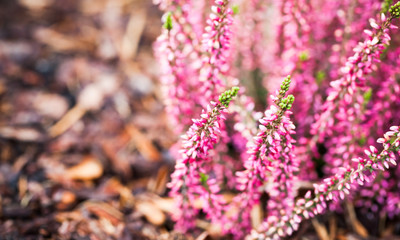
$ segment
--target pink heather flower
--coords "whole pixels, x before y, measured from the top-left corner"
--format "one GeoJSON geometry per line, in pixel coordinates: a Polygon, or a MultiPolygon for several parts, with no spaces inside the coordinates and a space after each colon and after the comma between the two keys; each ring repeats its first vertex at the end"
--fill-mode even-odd
{"type": "MultiPolygon", "coordinates": [[[[273,141],[276,142],[276,154],[271,154],[268,160],[272,163],[267,167],[270,174],[269,179],[270,184],[267,188],[267,191],[270,197],[267,206],[268,215],[261,227],[261,231],[267,231],[270,227],[274,226],[275,219],[284,218],[293,211],[294,205],[295,193],[294,184],[298,179],[296,176],[299,170],[299,162],[295,159],[294,152],[294,141],[291,136],[295,134],[295,127],[287,116],[282,117],[281,127],[273,135],[273,141]]],[[[287,112],[289,116],[291,112],[287,112]]]]}
{"type": "MultiPolygon", "coordinates": [[[[389,131],[384,136],[383,150],[379,152],[372,146],[367,155],[366,153],[367,158],[355,158],[351,160],[357,163],[356,168],[346,167],[342,167],[338,168],[338,172],[333,176],[325,179],[319,184],[314,184],[314,193],[307,192],[305,197],[297,200],[291,215],[287,214],[285,218],[274,218],[270,221],[274,223],[269,226],[273,226],[268,229],[261,231],[261,239],[274,239],[275,236],[282,237],[289,235],[294,231],[298,229],[299,224],[303,219],[307,219],[324,212],[327,207],[327,202],[332,200],[337,203],[342,200],[350,193],[355,183],[362,185],[366,182],[372,181],[378,171],[385,170],[382,166],[395,165],[397,164],[394,153],[400,153],[400,126],[392,126],[389,131]],[[367,173],[373,173],[368,176],[367,173]]],[[[377,141],[382,142],[382,140],[377,141]]]]}
{"type": "MultiPolygon", "coordinates": [[[[326,27],[327,22],[323,20],[323,16],[333,14],[334,10],[331,10],[333,3],[326,3],[326,1],[318,3],[300,1],[296,0],[290,0],[288,1],[277,1],[278,6],[282,20],[278,26],[278,33],[277,40],[280,44],[276,52],[276,59],[274,65],[278,64],[280,66],[274,69],[276,75],[284,75],[291,74],[295,80],[293,84],[293,94],[297,99],[293,106],[292,110],[296,116],[294,120],[297,127],[297,136],[303,136],[309,132],[310,126],[314,120],[312,116],[321,103],[321,96],[317,94],[318,88],[317,81],[315,81],[315,72],[320,70],[318,63],[324,61],[317,58],[322,55],[320,44],[324,40],[321,34],[321,28],[326,27]],[[309,14],[312,8],[323,9],[324,14],[309,14]]],[[[303,179],[315,179],[315,174],[308,174],[314,170],[314,165],[311,159],[308,155],[301,154],[302,147],[297,155],[302,159],[300,177],[303,179]]]]}
{"type": "Polygon", "coordinates": [[[232,88],[232,90],[226,91],[221,95],[218,103],[214,102],[207,106],[206,111],[203,111],[200,119],[193,120],[193,124],[182,138],[182,143],[181,156],[177,160],[175,170],[171,176],[171,181],[168,185],[171,190],[170,195],[175,198],[178,205],[177,210],[172,218],[177,221],[176,228],[182,231],[186,231],[194,227],[194,221],[198,211],[193,205],[195,200],[199,198],[203,200],[203,210],[213,222],[219,222],[222,217],[225,203],[224,199],[218,194],[220,190],[217,182],[214,178],[209,178],[207,170],[211,161],[209,153],[214,147],[220,134],[220,127],[221,123],[225,118],[224,113],[227,112],[226,108],[231,100],[238,93],[238,88],[232,88]]]}
{"type": "MultiPolygon", "coordinates": [[[[164,28],[162,33],[158,38],[154,45],[155,55],[161,66],[161,75],[160,80],[162,84],[162,90],[164,97],[164,103],[169,117],[176,133],[180,133],[188,128],[191,123],[191,119],[200,112],[200,108],[196,105],[198,92],[198,71],[196,63],[200,61],[198,42],[195,35],[187,30],[189,23],[183,10],[180,11],[176,10],[172,13],[166,14],[167,19],[164,21],[170,21],[170,29],[164,28]]],[[[177,9],[176,5],[167,6],[173,9],[177,9]]]]}
{"type": "Polygon", "coordinates": [[[267,16],[267,9],[266,2],[261,0],[251,0],[247,1],[243,1],[238,7],[239,13],[234,17],[238,18],[233,27],[233,31],[235,34],[235,48],[237,56],[234,57],[241,60],[237,64],[241,67],[240,71],[247,70],[252,71],[258,69],[264,71],[265,67],[262,61],[265,55],[265,50],[269,47],[264,33],[265,25],[265,20],[267,16]]]}
{"type": "MultiPolygon", "coordinates": [[[[379,57],[385,48],[385,45],[389,44],[390,37],[388,33],[392,18],[389,18],[382,22],[378,29],[374,29],[364,42],[360,42],[358,46],[354,48],[355,54],[349,58],[343,69],[344,75],[342,78],[331,82],[331,89],[327,92],[330,92],[322,108],[322,113],[318,115],[315,122],[312,127],[312,134],[316,134],[320,140],[326,136],[331,134],[335,123],[335,119],[342,120],[346,118],[345,114],[351,113],[353,116],[346,116],[353,118],[356,111],[351,103],[354,101],[358,102],[360,100],[354,100],[354,94],[358,87],[365,87],[365,75],[371,73],[376,66],[376,62],[379,62],[379,57]],[[354,111],[349,111],[352,107],[354,111]]],[[[370,21],[376,24],[375,20],[370,21]]]]}
{"type": "MultiPolygon", "coordinates": [[[[400,74],[400,69],[397,67],[400,62],[399,56],[400,52],[400,48],[398,46],[397,49],[392,50],[387,53],[385,61],[381,63],[377,73],[370,79],[372,87],[366,95],[367,103],[366,120],[362,125],[363,128],[375,133],[373,134],[363,134],[362,138],[365,139],[366,144],[376,144],[374,137],[377,134],[383,135],[383,129],[389,128],[388,123],[395,121],[400,118],[400,86],[396,80],[396,75],[400,74]]],[[[381,211],[393,216],[400,211],[393,202],[392,198],[397,199],[400,195],[398,185],[399,179],[398,172],[382,172],[376,180],[370,183],[366,183],[364,187],[360,191],[361,198],[356,198],[358,199],[355,203],[357,207],[364,207],[365,211],[381,211]]]]}
{"type": "Polygon", "coordinates": [[[204,53],[202,57],[202,66],[200,72],[199,81],[202,83],[201,88],[201,94],[203,98],[201,102],[203,104],[209,100],[207,99],[214,99],[222,89],[224,89],[226,85],[225,80],[221,77],[226,76],[229,69],[228,59],[229,57],[231,37],[232,33],[230,27],[233,24],[232,11],[228,6],[229,0],[216,0],[208,19],[206,20],[207,25],[202,37],[202,52],[204,53]]]}
{"type": "MultiPolygon", "coordinates": [[[[284,80],[281,86],[281,90],[276,92],[276,95],[272,97],[277,106],[271,106],[265,113],[264,117],[260,119],[259,131],[252,144],[249,147],[248,153],[249,157],[244,163],[245,170],[237,172],[237,189],[242,192],[233,199],[233,206],[237,209],[252,209],[258,202],[262,192],[260,188],[264,182],[271,182],[271,205],[278,207],[280,207],[289,212],[293,209],[294,195],[292,187],[293,176],[293,172],[297,171],[298,164],[293,161],[293,140],[290,135],[294,133],[294,126],[285,113],[290,114],[287,110],[291,108],[294,99],[292,95],[285,98],[291,80],[290,76],[284,80]],[[280,192],[281,188],[285,190],[280,192]]],[[[234,215],[229,226],[225,226],[227,230],[234,235],[236,239],[241,239],[245,233],[251,229],[250,215],[250,211],[239,211],[234,215]]],[[[271,210],[271,215],[280,215],[280,213],[271,210]]]]}
{"type": "Polygon", "coordinates": [[[381,3],[373,0],[358,0],[357,2],[345,1],[340,1],[337,11],[337,19],[338,21],[332,24],[335,29],[332,30],[334,41],[331,45],[332,50],[329,59],[331,66],[329,73],[330,79],[339,79],[342,75],[338,69],[346,63],[347,59],[350,55],[348,55],[357,44],[361,41],[363,41],[363,37],[360,33],[369,28],[369,23],[368,21],[371,16],[375,16],[377,12],[379,12],[381,8],[381,3]],[[349,11],[342,11],[345,9],[349,11]],[[354,9],[353,11],[349,9],[354,9]]]}
{"type": "MultiPolygon", "coordinates": [[[[359,123],[363,121],[364,103],[364,97],[358,92],[365,89],[366,83],[366,75],[372,72],[379,60],[380,55],[388,44],[390,39],[388,33],[392,18],[388,18],[384,22],[380,23],[378,28],[375,27],[373,32],[364,42],[360,42],[358,46],[354,48],[355,54],[348,59],[343,70],[343,77],[338,80],[331,82],[331,87],[328,92],[329,94],[322,108],[322,113],[316,117],[316,121],[312,127],[313,139],[308,143],[311,147],[315,145],[315,140],[322,140],[326,138],[325,146],[328,151],[324,157],[327,164],[324,170],[326,174],[333,174],[338,166],[345,166],[353,164],[344,160],[350,159],[356,156],[360,153],[360,149],[353,142],[364,130],[360,127],[359,123]]],[[[376,20],[370,19],[373,26],[377,25],[376,20]]]]}
{"type": "Polygon", "coordinates": [[[400,167],[393,171],[382,171],[397,163],[396,157],[400,150],[399,127],[393,125],[387,133],[382,132],[400,117],[399,47],[400,39],[394,34],[390,40],[389,29],[396,29],[391,23],[399,14],[400,2],[388,14],[372,19],[380,9],[381,3],[373,0],[342,1],[294,0],[265,2],[258,0],[241,1],[238,15],[233,16],[229,0],[206,1],[202,0],[154,0],[163,11],[170,12],[171,24],[167,24],[154,46],[156,56],[161,66],[162,91],[167,113],[178,134],[189,128],[180,143],[180,151],[169,187],[177,205],[173,215],[178,230],[186,231],[195,227],[195,221],[201,211],[211,223],[221,225],[223,231],[231,233],[235,239],[243,239],[247,234],[256,239],[281,239],[297,230],[301,221],[313,217],[339,205],[342,199],[354,200],[355,204],[372,211],[381,211],[391,216],[400,213],[400,167]],[[274,85],[279,76],[291,73],[294,77],[292,92],[297,99],[292,108],[293,96],[286,97],[288,82],[271,98],[273,103],[264,114],[258,114],[251,98],[242,96],[233,109],[232,118],[225,122],[226,109],[232,94],[220,96],[219,102],[208,105],[210,100],[215,100],[221,90],[238,84],[228,75],[237,76],[248,82],[254,68],[263,73],[265,84],[274,85]],[[317,172],[312,157],[326,162],[324,172],[328,177],[313,185],[314,189],[301,198],[295,195],[298,180],[317,180],[317,172]],[[250,213],[265,191],[268,196],[264,221],[253,230],[250,213]],[[278,23],[277,37],[264,34],[265,26],[278,23]],[[232,191],[238,193],[231,202],[225,200],[220,192],[232,191]],[[318,142],[323,143],[326,153],[316,147],[318,142]],[[211,3],[211,14],[203,10],[211,3]],[[293,110],[294,124],[288,118],[293,110]],[[294,147],[293,133],[299,146],[294,147]],[[191,120],[200,113],[204,109],[198,120],[191,120]],[[271,18],[270,6],[276,10],[271,18]],[[324,93],[330,81],[330,89],[324,93]],[[376,136],[384,136],[376,141],[376,136]]]}

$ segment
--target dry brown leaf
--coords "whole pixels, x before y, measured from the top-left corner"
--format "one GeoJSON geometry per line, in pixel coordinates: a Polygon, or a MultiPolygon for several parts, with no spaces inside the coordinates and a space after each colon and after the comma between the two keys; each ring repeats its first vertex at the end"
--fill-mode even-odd
{"type": "Polygon", "coordinates": [[[103,188],[104,192],[108,193],[109,194],[119,194],[120,196],[120,202],[121,206],[126,207],[132,207],[134,204],[135,199],[130,189],[129,189],[125,186],[121,184],[119,180],[115,178],[110,178],[105,184],[103,188]]]}
{"type": "Polygon", "coordinates": [[[263,212],[262,208],[260,204],[256,204],[252,209],[250,214],[251,216],[251,221],[253,228],[258,228],[261,224],[263,220],[263,212]]]}
{"type": "Polygon", "coordinates": [[[332,215],[329,220],[329,239],[332,240],[336,239],[337,225],[336,216],[332,215]]]}
{"type": "Polygon", "coordinates": [[[30,9],[33,10],[39,10],[49,6],[53,3],[53,0],[18,0],[19,3],[25,7],[30,9]]]}
{"type": "Polygon", "coordinates": [[[151,223],[158,226],[161,225],[165,222],[166,218],[165,214],[158,208],[158,206],[153,203],[149,201],[139,201],[136,203],[136,207],[137,211],[144,215],[147,220],[151,223]]]}
{"type": "Polygon", "coordinates": [[[356,216],[353,204],[349,202],[346,202],[346,208],[349,215],[349,219],[352,226],[355,232],[361,236],[365,238],[368,238],[369,235],[367,230],[366,229],[358,220],[356,216]]]}
{"type": "Polygon", "coordinates": [[[33,103],[34,108],[43,115],[49,117],[56,119],[60,118],[61,117],[65,114],[68,109],[68,103],[66,99],[58,94],[40,93],[35,99],[33,103]]]}
{"type": "Polygon", "coordinates": [[[141,36],[145,26],[146,22],[146,11],[144,10],[140,10],[138,11],[134,11],[131,15],[127,26],[126,31],[122,39],[122,43],[120,44],[119,55],[122,60],[131,60],[135,57],[141,36]]]}
{"type": "Polygon", "coordinates": [[[169,174],[168,167],[166,166],[164,166],[160,168],[155,179],[153,177],[149,182],[148,186],[148,190],[160,195],[165,192],[169,174]]]}
{"type": "Polygon", "coordinates": [[[207,239],[207,238],[209,235],[207,231],[206,231],[202,233],[195,239],[198,240],[203,240],[207,239]]]}
{"type": "Polygon", "coordinates": [[[78,97],[78,105],[82,108],[86,110],[96,110],[100,109],[103,104],[104,98],[105,97],[101,89],[95,84],[91,84],[87,86],[86,86],[80,93],[78,97]]]}
{"type": "Polygon", "coordinates": [[[130,162],[123,156],[121,156],[120,151],[123,146],[128,142],[130,137],[126,134],[120,134],[120,135],[112,139],[106,139],[102,142],[101,143],[102,149],[107,157],[110,161],[112,165],[113,170],[114,170],[121,175],[125,177],[131,177],[132,175],[132,171],[130,166],[130,162]]]}
{"type": "Polygon", "coordinates": [[[79,38],[75,37],[68,36],[51,29],[45,28],[40,28],[36,30],[34,34],[36,39],[41,42],[48,45],[54,49],[56,51],[64,52],[65,51],[86,51],[92,48],[91,44],[88,43],[84,41],[81,41],[79,38]]]}
{"type": "Polygon", "coordinates": [[[326,227],[322,224],[316,219],[314,219],[316,218],[312,219],[312,223],[317,233],[319,238],[322,240],[329,240],[329,236],[326,227]]]}
{"type": "Polygon", "coordinates": [[[79,121],[86,112],[86,110],[78,105],[77,105],[71,109],[55,124],[49,129],[49,136],[54,137],[58,136],[62,134],[78,121],[79,121]]]}
{"type": "Polygon", "coordinates": [[[82,213],[80,211],[76,210],[69,212],[58,212],[55,216],[56,221],[61,222],[65,222],[71,220],[73,220],[78,221],[83,219],[82,213]]]}
{"type": "Polygon", "coordinates": [[[28,182],[26,176],[22,175],[19,179],[18,183],[19,197],[21,199],[23,198],[27,191],[28,187],[28,182]]]}
{"type": "Polygon", "coordinates": [[[204,229],[206,233],[203,233],[212,238],[210,239],[218,239],[219,236],[221,236],[222,232],[221,226],[217,224],[212,224],[208,221],[202,220],[200,219],[196,219],[196,226],[201,229],[204,229]]]}
{"type": "Polygon", "coordinates": [[[393,236],[395,228],[394,225],[390,224],[392,225],[387,226],[384,230],[381,235],[383,238],[387,238],[388,237],[393,236]]]}
{"type": "Polygon", "coordinates": [[[163,211],[168,213],[170,214],[174,212],[176,207],[175,205],[175,201],[173,198],[167,197],[163,198],[157,197],[153,197],[152,200],[157,207],[163,211]]]}
{"type": "Polygon", "coordinates": [[[53,199],[56,203],[57,201],[56,208],[62,210],[66,209],[76,202],[76,196],[73,192],[66,190],[60,190],[62,191],[58,191],[53,195],[53,199]]]}
{"type": "Polygon", "coordinates": [[[338,233],[337,239],[340,240],[348,240],[347,235],[345,235],[341,233],[339,235],[338,233]]]}
{"type": "Polygon", "coordinates": [[[82,208],[86,209],[90,212],[96,215],[100,218],[105,218],[110,221],[113,225],[117,225],[119,223],[123,220],[123,214],[118,210],[109,204],[108,203],[91,201],[85,201],[87,202],[83,203],[82,208]]]}
{"type": "Polygon", "coordinates": [[[45,138],[43,134],[37,130],[33,128],[27,127],[20,127],[2,126],[4,127],[0,127],[0,137],[17,140],[19,141],[34,142],[40,142],[44,140],[45,138]]]}
{"type": "Polygon", "coordinates": [[[101,163],[95,158],[92,156],[85,156],[80,163],[66,170],[65,174],[66,178],[74,180],[91,180],[96,179],[102,176],[103,172],[103,167],[101,163]]]}
{"type": "Polygon", "coordinates": [[[161,159],[161,155],[157,149],[147,137],[139,131],[140,130],[135,127],[136,126],[130,125],[126,127],[126,131],[129,133],[132,138],[132,140],[140,153],[147,159],[151,161],[160,161],[161,159]]]}
{"type": "MultiPolygon", "coordinates": [[[[104,9],[108,7],[109,8],[126,8],[127,4],[132,4],[132,0],[113,1],[107,0],[96,0],[95,5],[92,0],[81,0],[83,1],[79,1],[79,8],[82,13],[87,14],[96,14],[104,12],[104,9]]],[[[133,2],[137,1],[142,4],[142,0],[134,0],[133,2]]],[[[136,7],[138,3],[134,3],[136,7]]]]}

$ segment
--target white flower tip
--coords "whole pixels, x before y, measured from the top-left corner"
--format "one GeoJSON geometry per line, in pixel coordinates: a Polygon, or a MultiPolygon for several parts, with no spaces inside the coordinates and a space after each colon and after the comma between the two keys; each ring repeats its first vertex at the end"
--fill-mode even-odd
{"type": "Polygon", "coordinates": [[[381,13],[381,20],[382,22],[386,21],[386,17],[384,13],[381,13]]]}

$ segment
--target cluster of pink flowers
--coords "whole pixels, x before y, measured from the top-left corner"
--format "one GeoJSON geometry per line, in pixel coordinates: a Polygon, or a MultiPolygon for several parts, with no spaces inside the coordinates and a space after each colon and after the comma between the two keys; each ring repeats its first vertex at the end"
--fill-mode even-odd
{"type": "Polygon", "coordinates": [[[154,46],[156,55],[161,67],[161,79],[166,109],[177,133],[185,133],[178,144],[180,151],[169,185],[170,195],[176,200],[177,208],[173,216],[176,228],[184,232],[196,229],[196,219],[204,217],[213,224],[221,226],[222,234],[230,234],[236,239],[280,239],[298,230],[300,222],[330,210],[340,211],[342,200],[353,201],[358,208],[386,213],[391,217],[400,214],[400,170],[383,171],[396,164],[396,157],[400,150],[400,130],[398,126],[400,117],[400,40],[397,28],[400,11],[400,2],[385,1],[384,5],[372,0],[339,1],[333,0],[290,0],[286,1],[234,0],[197,1],[193,0],[154,0],[165,13],[163,32],[154,46]],[[265,206],[259,219],[255,219],[251,212],[258,206],[265,206]],[[240,90],[236,87],[224,92],[228,87],[243,85],[234,104],[228,105],[240,90]],[[301,181],[313,186],[313,191],[305,193],[301,181]],[[269,101],[266,97],[266,92],[274,92],[269,101]],[[279,79],[290,74],[283,82],[279,79]]]}
{"type": "Polygon", "coordinates": [[[227,79],[223,79],[229,69],[230,45],[231,35],[232,35],[230,26],[233,24],[232,13],[233,15],[232,9],[228,7],[229,0],[216,0],[215,5],[211,7],[212,12],[206,22],[207,23],[202,38],[202,46],[204,54],[202,58],[202,67],[201,67],[199,79],[202,83],[202,92],[206,99],[213,99],[225,88],[227,79]]]}
{"type": "MultiPolygon", "coordinates": [[[[237,171],[237,189],[242,193],[235,197],[233,206],[237,209],[250,209],[259,202],[260,197],[264,190],[260,189],[264,182],[270,182],[268,192],[271,198],[271,203],[269,206],[269,212],[270,216],[280,216],[282,211],[276,211],[279,209],[290,212],[293,208],[294,198],[293,182],[295,179],[293,174],[297,169],[298,164],[293,160],[293,145],[294,141],[291,136],[295,127],[288,117],[294,98],[291,94],[285,98],[290,82],[290,76],[284,80],[281,86],[281,90],[276,92],[276,96],[271,96],[277,106],[271,106],[265,113],[264,117],[260,119],[259,131],[254,139],[254,143],[248,146],[248,157],[244,162],[245,171],[237,171]]],[[[229,224],[235,223],[240,226],[229,227],[229,231],[237,237],[239,237],[251,229],[250,216],[249,212],[243,211],[239,211],[234,217],[229,224]]]]}
{"type": "Polygon", "coordinates": [[[323,213],[327,207],[327,202],[332,200],[337,202],[344,199],[346,195],[350,194],[354,182],[360,185],[364,185],[364,182],[371,182],[375,178],[378,171],[389,169],[390,164],[397,166],[395,153],[400,153],[400,126],[392,126],[389,131],[384,134],[384,138],[379,138],[377,142],[383,144],[383,149],[380,153],[373,145],[364,151],[367,158],[359,157],[351,160],[357,163],[357,168],[345,167],[337,168],[338,172],[334,175],[325,179],[319,184],[314,184],[314,192],[308,191],[303,198],[297,200],[293,212],[286,215],[286,218],[277,218],[275,222],[266,231],[261,233],[253,232],[254,237],[264,239],[277,239],[289,235],[298,228],[300,222],[304,219],[312,218],[316,215],[323,213]]]}
{"type": "MultiPolygon", "coordinates": [[[[369,21],[373,31],[369,30],[365,30],[367,38],[364,42],[360,42],[354,49],[354,55],[348,59],[343,68],[343,77],[330,83],[331,87],[328,91],[328,96],[322,108],[321,114],[317,114],[317,119],[312,128],[312,132],[315,136],[314,139],[322,140],[327,139],[325,142],[328,150],[326,157],[327,164],[324,170],[327,174],[333,174],[339,166],[353,165],[347,160],[360,153],[362,147],[357,147],[352,143],[364,129],[361,124],[364,120],[363,113],[365,110],[364,98],[361,92],[365,91],[366,85],[366,75],[372,72],[380,60],[380,56],[385,48],[389,43],[390,38],[388,32],[391,25],[391,19],[382,14],[380,26],[372,17],[369,21]]],[[[307,143],[312,145],[314,143],[307,143]]]]}
{"type": "Polygon", "coordinates": [[[211,220],[218,222],[224,207],[224,199],[218,194],[219,188],[217,181],[213,178],[209,178],[210,163],[212,162],[209,152],[213,149],[220,135],[220,124],[225,118],[224,113],[227,112],[226,108],[233,97],[236,96],[239,89],[235,87],[231,90],[227,91],[220,96],[219,102],[212,102],[207,106],[207,110],[202,112],[200,119],[193,120],[193,124],[182,138],[181,148],[181,156],[177,160],[175,170],[171,177],[172,179],[168,186],[171,188],[171,194],[177,199],[178,210],[174,216],[177,221],[177,228],[184,230],[190,229],[194,227],[195,214],[198,210],[195,209],[193,204],[198,197],[204,199],[203,204],[203,209],[211,220]]]}

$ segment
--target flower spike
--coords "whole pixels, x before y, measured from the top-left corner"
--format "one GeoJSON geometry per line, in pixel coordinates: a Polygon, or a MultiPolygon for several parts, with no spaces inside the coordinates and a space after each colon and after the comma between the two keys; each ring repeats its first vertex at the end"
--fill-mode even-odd
{"type": "Polygon", "coordinates": [[[194,223],[198,210],[194,208],[194,203],[198,198],[202,199],[204,203],[203,210],[211,221],[218,222],[223,216],[225,202],[222,196],[218,195],[219,190],[219,186],[215,178],[211,178],[207,173],[208,167],[211,163],[210,152],[219,139],[221,132],[220,126],[225,117],[224,115],[231,100],[237,95],[239,88],[234,86],[233,88],[222,93],[220,97],[220,103],[211,102],[202,113],[200,119],[193,120],[193,124],[182,138],[181,151],[181,155],[176,164],[175,170],[171,176],[171,181],[168,185],[171,190],[170,195],[175,198],[178,208],[173,217],[177,220],[177,228],[183,231],[186,231],[194,227],[194,223]]]}

